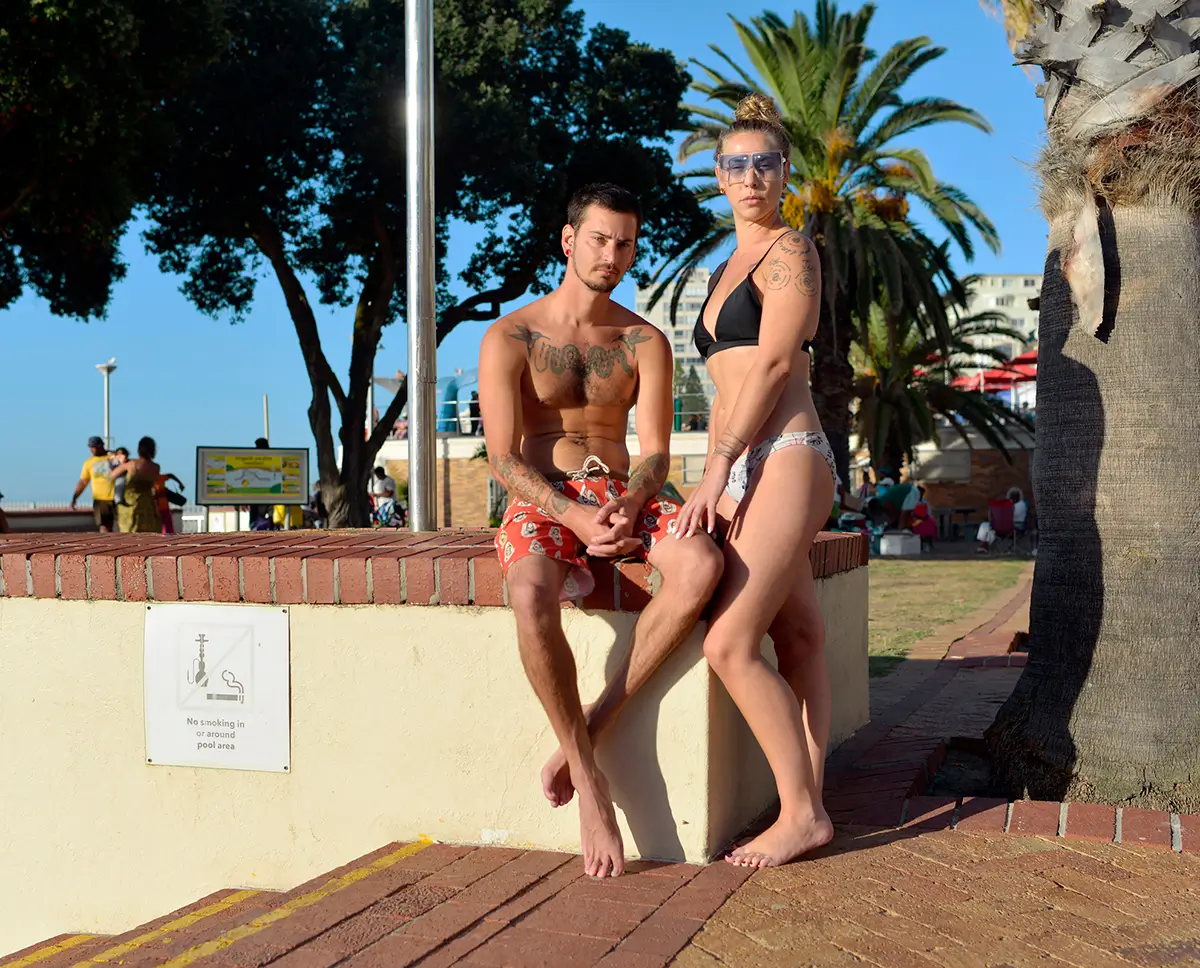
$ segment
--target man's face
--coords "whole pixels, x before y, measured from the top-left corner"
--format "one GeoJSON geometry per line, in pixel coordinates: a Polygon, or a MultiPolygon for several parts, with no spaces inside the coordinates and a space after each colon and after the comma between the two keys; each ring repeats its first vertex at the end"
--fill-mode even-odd
{"type": "Polygon", "coordinates": [[[615,289],[632,264],[636,254],[637,220],[634,215],[617,213],[593,204],[586,211],[577,231],[568,225],[564,230],[563,241],[572,269],[585,286],[596,292],[608,293],[615,289]]]}

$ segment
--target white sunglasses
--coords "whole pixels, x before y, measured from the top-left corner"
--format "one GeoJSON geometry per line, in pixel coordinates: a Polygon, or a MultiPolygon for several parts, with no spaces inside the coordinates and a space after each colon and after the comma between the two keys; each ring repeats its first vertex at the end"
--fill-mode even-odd
{"type": "Polygon", "coordinates": [[[779,150],[737,154],[721,154],[716,157],[717,167],[732,180],[743,180],[749,170],[753,169],[763,180],[773,180],[782,177],[785,169],[785,158],[783,152],[779,150]]]}

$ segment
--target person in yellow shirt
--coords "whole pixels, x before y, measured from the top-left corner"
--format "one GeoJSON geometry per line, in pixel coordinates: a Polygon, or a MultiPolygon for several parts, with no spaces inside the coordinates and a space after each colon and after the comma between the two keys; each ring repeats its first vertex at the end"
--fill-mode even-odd
{"type": "Polygon", "coordinates": [[[112,468],[112,459],[102,438],[94,436],[89,438],[88,445],[92,455],[83,464],[80,478],[76,485],[70,507],[75,510],[78,499],[90,484],[92,491],[94,521],[100,532],[112,532],[114,524],[114,485],[110,475],[112,468]]]}

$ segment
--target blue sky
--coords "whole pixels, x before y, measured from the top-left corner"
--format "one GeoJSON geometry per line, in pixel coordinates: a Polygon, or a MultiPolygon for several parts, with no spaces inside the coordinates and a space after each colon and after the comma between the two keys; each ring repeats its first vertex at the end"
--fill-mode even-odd
{"type": "MultiPolygon", "coordinates": [[[[306,412],[311,395],[298,345],[277,284],[264,277],[246,322],[234,326],[199,314],[179,291],[180,280],[160,273],[155,261],[143,253],[136,224],[127,235],[123,249],[130,271],[116,291],[106,320],[84,323],[52,316],[41,301],[28,296],[0,315],[0,347],[4,347],[0,399],[10,456],[0,473],[0,491],[9,500],[69,500],[91,434],[102,434],[102,378],[93,366],[115,355],[119,367],[112,379],[112,431],[116,442],[132,448],[143,434],[157,438],[161,464],[194,487],[196,445],[250,445],[262,430],[262,396],[269,395],[272,443],[313,448],[306,412]]],[[[905,140],[926,150],[939,177],[964,189],[995,221],[1005,248],[997,257],[981,247],[970,272],[1041,272],[1047,238],[1028,166],[1038,150],[1044,122],[1032,79],[1013,66],[1001,26],[971,0],[880,0],[868,41],[879,52],[902,38],[925,34],[949,52],[917,74],[906,96],[949,96],[984,113],[996,131],[990,136],[959,125],[925,130],[905,140]]],[[[576,0],[591,25],[600,22],[629,31],[633,39],[717,66],[707,46],[714,43],[739,60],[740,47],[728,17],[729,0],[576,0]]],[[[438,355],[439,372],[474,367],[483,324],[463,324],[443,344],[438,355]]],[[[349,360],[349,310],[319,310],[324,348],[338,374],[344,374],[349,360]]],[[[382,376],[407,367],[407,333],[399,324],[387,331],[375,370],[382,376]]],[[[474,242],[460,233],[450,238],[451,268],[464,264],[474,242]]],[[[615,296],[632,307],[634,287],[626,281],[615,296]]],[[[735,5],[743,19],[757,14],[759,6],[735,5]]],[[[769,3],[766,7],[788,16],[792,7],[769,3]]]]}

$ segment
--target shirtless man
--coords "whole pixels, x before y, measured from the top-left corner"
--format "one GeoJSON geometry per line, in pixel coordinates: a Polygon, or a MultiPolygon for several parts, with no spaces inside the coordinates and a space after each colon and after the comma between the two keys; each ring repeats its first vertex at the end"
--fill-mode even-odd
{"type": "Polygon", "coordinates": [[[561,239],[568,266],[561,286],[552,293],[494,323],[483,337],[478,387],[490,469],[512,496],[495,540],[516,619],[521,661],[561,746],[542,771],[543,791],[553,806],[561,806],[579,791],[582,850],[586,874],[596,877],[617,876],[624,871],[623,847],[608,786],[594,759],[593,738],[690,632],[720,579],[723,558],[707,533],[670,541],[681,507],[659,494],[668,472],[673,368],[669,344],[663,334],[640,317],[611,301],[610,294],[633,262],[640,215],[635,197],[614,185],[587,186],[572,198],[561,239]],[[662,588],[639,618],[625,662],[585,714],[579,697],[574,659],[562,628],[560,601],[585,597],[595,586],[586,558],[632,555],[646,558],[662,575],[662,588]],[[634,404],[641,459],[632,470],[625,442],[628,413],[634,404]]]}

